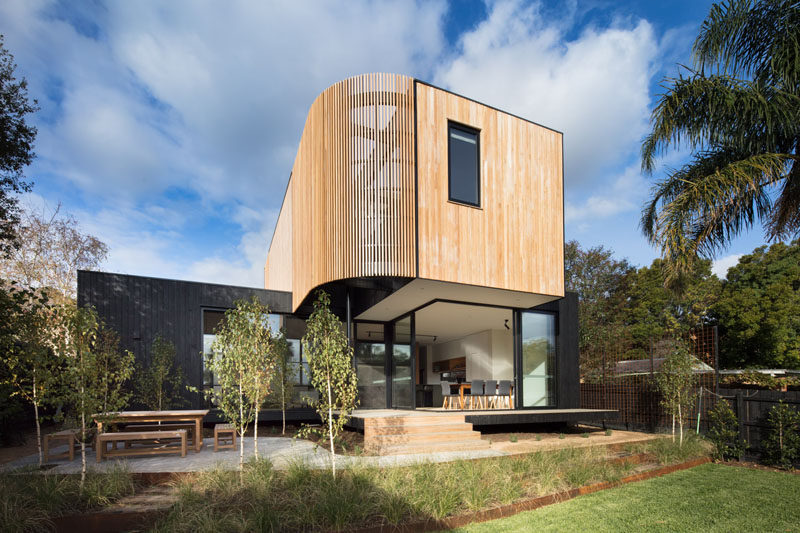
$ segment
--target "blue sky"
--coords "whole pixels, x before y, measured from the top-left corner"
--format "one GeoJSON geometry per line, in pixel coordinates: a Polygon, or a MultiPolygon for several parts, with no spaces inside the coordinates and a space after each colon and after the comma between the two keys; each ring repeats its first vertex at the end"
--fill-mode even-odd
{"type": "MultiPolygon", "coordinates": [[[[22,200],[33,207],[62,205],[91,233],[108,243],[111,252],[103,268],[109,271],[262,287],[264,260],[308,108],[319,91],[338,80],[363,72],[395,72],[414,76],[565,132],[566,236],[588,246],[604,245],[637,265],[649,264],[656,255],[637,229],[640,208],[656,176],[642,176],[639,170],[639,149],[662,78],[678,73],[676,64],[689,64],[691,43],[712,2],[696,1],[479,2],[348,1],[226,2],[178,0],[133,2],[6,0],[0,4],[0,32],[42,109],[33,120],[39,129],[36,161],[26,174],[35,181],[34,191],[22,200]]],[[[718,259],[718,270],[763,243],[763,232],[758,228],[739,238],[718,259]]],[[[679,166],[685,153],[669,154],[659,168],[679,166]]]]}

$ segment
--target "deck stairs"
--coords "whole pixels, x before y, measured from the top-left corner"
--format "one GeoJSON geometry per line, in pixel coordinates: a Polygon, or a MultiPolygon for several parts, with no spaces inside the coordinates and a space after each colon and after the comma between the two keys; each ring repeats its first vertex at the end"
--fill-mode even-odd
{"type": "Polygon", "coordinates": [[[399,415],[364,418],[364,446],[366,452],[378,455],[392,455],[481,450],[490,449],[490,443],[481,439],[481,433],[473,430],[472,424],[465,421],[464,415],[450,414],[439,416],[405,416],[399,415]]]}

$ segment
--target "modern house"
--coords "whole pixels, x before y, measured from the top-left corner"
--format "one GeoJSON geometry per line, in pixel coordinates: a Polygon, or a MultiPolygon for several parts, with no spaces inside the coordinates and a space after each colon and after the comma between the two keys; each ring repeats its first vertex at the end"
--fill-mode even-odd
{"type": "MultiPolygon", "coordinates": [[[[119,330],[125,346],[145,355],[155,333],[181,340],[180,357],[186,375],[197,385],[203,381],[201,350],[212,338],[214,324],[234,299],[256,294],[276,312],[276,322],[286,328],[303,374],[300,340],[318,288],[327,291],[355,349],[361,408],[415,409],[442,406],[441,381],[511,380],[516,416],[504,422],[587,420],[592,413],[579,411],[577,296],[564,290],[564,240],[563,133],[409,77],[389,74],[366,74],[341,81],[324,90],[311,105],[264,267],[265,291],[89,272],[79,272],[79,304],[93,304],[108,323],[119,330]]],[[[474,423],[500,423],[487,417],[474,423]]]]}

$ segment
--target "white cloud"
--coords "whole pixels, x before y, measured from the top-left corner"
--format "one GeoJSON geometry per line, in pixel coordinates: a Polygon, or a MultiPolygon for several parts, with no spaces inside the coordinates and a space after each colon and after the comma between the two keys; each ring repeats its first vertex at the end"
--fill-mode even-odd
{"type": "Polygon", "coordinates": [[[732,254],[727,256],[714,260],[712,266],[712,273],[721,279],[726,279],[729,268],[730,268],[738,264],[739,260],[745,254],[732,254]]]}
{"type": "Polygon", "coordinates": [[[36,188],[52,204],[62,199],[87,230],[111,245],[107,270],[260,286],[266,251],[308,109],[316,95],[331,83],[362,72],[387,71],[427,77],[443,48],[444,2],[371,1],[325,2],[201,2],[185,0],[99,3],[88,6],[44,0],[12,0],[0,4],[6,42],[29,81],[32,96],[39,98],[37,160],[30,173],[51,176],[51,189],[36,188]],[[239,233],[210,249],[197,249],[202,236],[185,239],[210,218],[238,227],[239,233]]]}
{"type": "Polygon", "coordinates": [[[489,17],[461,39],[462,52],[437,72],[436,81],[456,91],[564,132],[566,169],[565,174],[568,187],[585,186],[611,168],[627,162],[646,131],[649,115],[649,84],[659,48],[651,25],[643,20],[635,23],[620,21],[607,28],[587,28],[571,41],[566,36],[571,26],[569,20],[552,22],[542,19],[538,4],[526,5],[518,1],[502,1],[491,5],[489,17]]]}
{"type": "Polygon", "coordinates": [[[569,201],[565,202],[565,219],[567,223],[574,222],[585,222],[595,220],[599,218],[607,218],[623,213],[629,213],[640,209],[649,186],[648,181],[642,176],[638,164],[633,164],[624,170],[622,174],[612,181],[606,186],[596,191],[584,200],[577,202],[569,201]]]}

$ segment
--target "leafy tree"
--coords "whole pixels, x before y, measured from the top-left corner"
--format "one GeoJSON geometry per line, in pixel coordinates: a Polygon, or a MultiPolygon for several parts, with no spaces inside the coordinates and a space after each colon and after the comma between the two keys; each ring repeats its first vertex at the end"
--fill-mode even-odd
{"type": "Polygon", "coordinates": [[[41,408],[49,403],[54,403],[59,397],[58,379],[60,362],[49,349],[43,336],[46,332],[47,300],[45,295],[11,285],[10,291],[0,290],[0,312],[2,316],[2,330],[0,334],[0,365],[3,370],[1,379],[3,384],[9,388],[9,396],[19,398],[33,406],[40,468],[43,462],[41,427],[42,414],[41,408]]]}
{"type": "Polygon", "coordinates": [[[132,372],[132,358],[128,355],[115,354],[118,361],[112,368],[107,362],[115,357],[113,336],[102,342],[101,338],[104,334],[96,313],[93,308],[78,308],[72,305],[62,305],[55,308],[50,318],[51,324],[50,328],[52,347],[57,355],[63,359],[65,370],[63,374],[64,386],[64,397],[80,425],[81,459],[82,463],[81,478],[81,489],[84,485],[86,470],[86,443],[89,437],[88,424],[94,419],[103,421],[104,416],[124,408],[127,402],[126,394],[120,392],[123,384],[132,372]]]}
{"type": "Polygon", "coordinates": [[[767,429],[766,436],[762,442],[765,462],[789,469],[800,457],[800,413],[782,401],[777,405],[773,406],[770,410],[767,417],[767,429]]]}
{"type": "Polygon", "coordinates": [[[92,389],[96,391],[99,399],[99,410],[104,413],[116,411],[127,405],[131,397],[131,391],[125,386],[134,373],[135,363],[134,354],[127,350],[121,351],[119,347],[119,335],[114,331],[101,325],[98,331],[97,339],[94,348],[92,362],[96,367],[92,373],[93,380],[92,389]]]}
{"type": "Polygon", "coordinates": [[[0,277],[16,280],[26,287],[36,289],[47,288],[53,300],[75,301],[77,288],[77,269],[96,269],[107,257],[108,247],[103,242],[91,235],[83,233],[76,219],[70,215],[61,213],[60,203],[50,214],[45,210],[38,212],[32,209],[25,210],[17,227],[18,247],[9,251],[8,257],[0,258],[0,277]]]}
{"type": "Polygon", "coordinates": [[[281,330],[279,334],[274,340],[274,369],[270,400],[272,405],[279,406],[282,412],[282,434],[285,434],[286,428],[286,409],[290,402],[294,392],[294,387],[297,381],[298,373],[297,363],[292,360],[292,355],[290,347],[285,335],[285,331],[281,330]]]}
{"type": "Polygon", "coordinates": [[[19,219],[16,194],[29,191],[31,185],[25,181],[23,169],[30,164],[35,156],[33,146],[37,132],[36,128],[26,123],[26,116],[38,111],[37,100],[29,101],[26,79],[17,80],[14,75],[15,66],[13,56],[4,46],[2,34],[0,37],[0,256],[9,253],[19,242],[14,231],[19,219]]]}
{"type": "MultiPolygon", "coordinates": [[[[209,366],[220,384],[208,393],[242,438],[250,423],[255,422],[254,438],[255,456],[258,457],[257,427],[258,413],[266,398],[271,382],[274,363],[273,358],[272,333],[268,318],[270,310],[254,297],[251,301],[240,300],[236,302],[234,308],[226,311],[225,318],[215,332],[216,337],[212,346],[212,353],[208,355],[209,366]]],[[[244,455],[244,442],[240,437],[240,453],[239,470],[243,471],[244,455]]]]}
{"type": "Polygon", "coordinates": [[[653,172],[656,157],[671,148],[689,147],[694,153],[693,159],[683,167],[671,172],[656,185],[642,215],[642,229],[651,242],[660,246],[666,261],[668,282],[678,282],[681,276],[691,271],[697,256],[711,257],[743,230],[760,221],[765,224],[768,239],[779,239],[800,232],[800,48],[800,4],[792,0],[732,0],[713,5],[693,46],[694,66],[676,79],[666,79],[667,89],[652,113],[652,131],[642,143],[643,170],[653,172]]]}
{"type": "Polygon", "coordinates": [[[626,298],[626,303],[620,309],[622,322],[628,326],[634,344],[642,348],[647,347],[651,339],[684,332],[708,323],[712,320],[711,308],[719,289],[719,280],[711,272],[711,261],[704,260],[694,263],[692,272],[684,277],[684,291],[676,292],[665,288],[666,273],[663,260],[656,258],[649,267],[643,267],[629,275],[622,290],[626,298]]]}
{"type": "Polygon", "coordinates": [[[722,282],[719,299],[713,308],[721,327],[720,346],[720,359],[722,367],[729,368],[763,367],[770,368],[800,368],[800,240],[790,244],[776,243],[769,247],[759,247],[751,254],[741,257],[737,265],[730,269],[726,280],[722,282]]]}
{"type": "Polygon", "coordinates": [[[159,335],[154,339],[151,349],[151,357],[148,365],[137,365],[135,387],[137,400],[152,410],[162,410],[182,406],[186,403],[182,395],[184,379],[181,367],[175,364],[176,349],[173,343],[159,335]]]}
{"type": "Polygon", "coordinates": [[[672,438],[674,443],[676,420],[679,427],[680,434],[679,443],[682,447],[683,439],[683,428],[692,402],[691,389],[694,383],[693,365],[694,359],[685,343],[675,340],[672,349],[667,355],[656,377],[657,386],[662,395],[661,404],[672,418],[672,438]]]}
{"type": "Polygon", "coordinates": [[[619,344],[620,339],[627,336],[626,328],[622,323],[621,307],[625,302],[624,291],[626,278],[636,270],[625,260],[613,259],[613,252],[600,246],[583,250],[576,241],[570,241],[565,244],[565,283],[567,290],[578,292],[579,304],[579,349],[581,357],[581,365],[584,370],[596,369],[601,362],[603,354],[619,344]]]}
{"type": "Polygon", "coordinates": [[[339,320],[330,310],[330,297],[323,291],[319,291],[317,299],[314,303],[314,309],[307,322],[307,330],[302,340],[303,349],[308,361],[311,383],[319,393],[319,398],[313,403],[323,423],[320,429],[307,427],[301,433],[317,432],[323,440],[328,439],[330,446],[332,474],[334,478],[336,474],[334,442],[342,430],[352,411],[357,405],[357,377],[353,363],[353,350],[339,320]]]}
{"type": "Polygon", "coordinates": [[[719,460],[732,459],[740,460],[745,450],[745,442],[740,438],[738,420],[728,401],[720,397],[713,409],[709,410],[710,427],[708,436],[715,446],[714,456],[719,460]]]}

